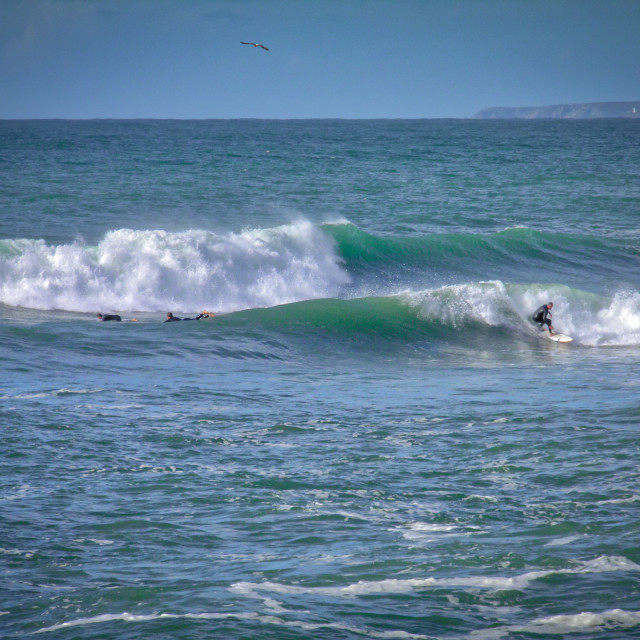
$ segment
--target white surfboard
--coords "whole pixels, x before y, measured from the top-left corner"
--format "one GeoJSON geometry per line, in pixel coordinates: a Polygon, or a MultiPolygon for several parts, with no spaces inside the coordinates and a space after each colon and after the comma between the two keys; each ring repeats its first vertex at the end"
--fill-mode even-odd
{"type": "Polygon", "coordinates": [[[569,336],[564,334],[558,333],[551,334],[545,331],[545,335],[551,340],[562,343],[567,343],[573,341],[573,338],[569,336]]]}

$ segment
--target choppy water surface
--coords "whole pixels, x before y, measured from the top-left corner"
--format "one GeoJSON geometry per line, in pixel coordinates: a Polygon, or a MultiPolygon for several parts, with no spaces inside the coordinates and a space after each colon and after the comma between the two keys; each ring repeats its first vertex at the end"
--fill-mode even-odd
{"type": "Polygon", "coordinates": [[[621,121],[559,122],[349,121],[105,122],[0,122],[0,207],[0,353],[4,371],[0,388],[0,510],[0,634],[9,638],[400,638],[632,638],[640,633],[638,377],[640,334],[638,123],[621,121]],[[533,309],[553,299],[555,328],[575,337],[569,346],[549,342],[528,320],[533,309]],[[163,323],[166,311],[194,319],[204,308],[217,316],[192,322],[163,323]],[[96,312],[121,314],[124,322],[96,322],[96,312]]]}

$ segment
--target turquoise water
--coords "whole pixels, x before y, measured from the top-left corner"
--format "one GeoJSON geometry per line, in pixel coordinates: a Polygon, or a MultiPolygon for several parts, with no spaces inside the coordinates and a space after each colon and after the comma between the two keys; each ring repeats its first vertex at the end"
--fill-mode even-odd
{"type": "Polygon", "coordinates": [[[640,479],[638,369],[640,356],[640,126],[635,120],[574,122],[462,121],[0,121],[0,354],[4,372],[0,386],[0,636],[9,638],[235,638],[614,639],[640,636],[640,479]],[[550,342],[528,322],[533,309],[553,299],[554,325],[575,339],[568,346],[550,342]],[[165,324],[166,311],[193,319],[202,309],[216,312],[212,319],[165,324]],[[124,322],[96,322],[96,312],[119,313],[124,322]]]}

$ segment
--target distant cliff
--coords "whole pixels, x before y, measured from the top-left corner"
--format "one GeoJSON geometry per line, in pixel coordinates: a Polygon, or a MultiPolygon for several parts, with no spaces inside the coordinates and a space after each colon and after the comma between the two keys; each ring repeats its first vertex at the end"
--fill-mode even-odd
{"type": "Polygon", "coordinates": [[[640,118],[640,102],[604,102],[602,103],[567,104],[539,107],[499,107],[483,109],[472,117],[480,119],[581,119],[604,118],[640,118]]]}

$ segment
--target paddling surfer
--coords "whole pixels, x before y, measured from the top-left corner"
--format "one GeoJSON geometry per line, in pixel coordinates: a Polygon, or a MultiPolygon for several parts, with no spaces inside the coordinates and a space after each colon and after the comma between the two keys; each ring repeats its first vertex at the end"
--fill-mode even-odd
{"type": "Polygon", "coordinates": [[[201,318],[205,318],[212,317],[214,314],[204,311],[195,318],[182,318],[173,316],[172,312],[167,312],[167,318],[164,322],[186,321],[189,320],[200,320],[201,318]]]}
{"type": "Polygon", "coordinates": [[[540,328],[543,332],[545,324],[548,327],[550,335],[554,335],[555,331],[552,325],[552,315],[551,310],[553,307],[553,301],[543,305],[536,310],[532,317],[534,322],[540,325],[540,328]]]}

